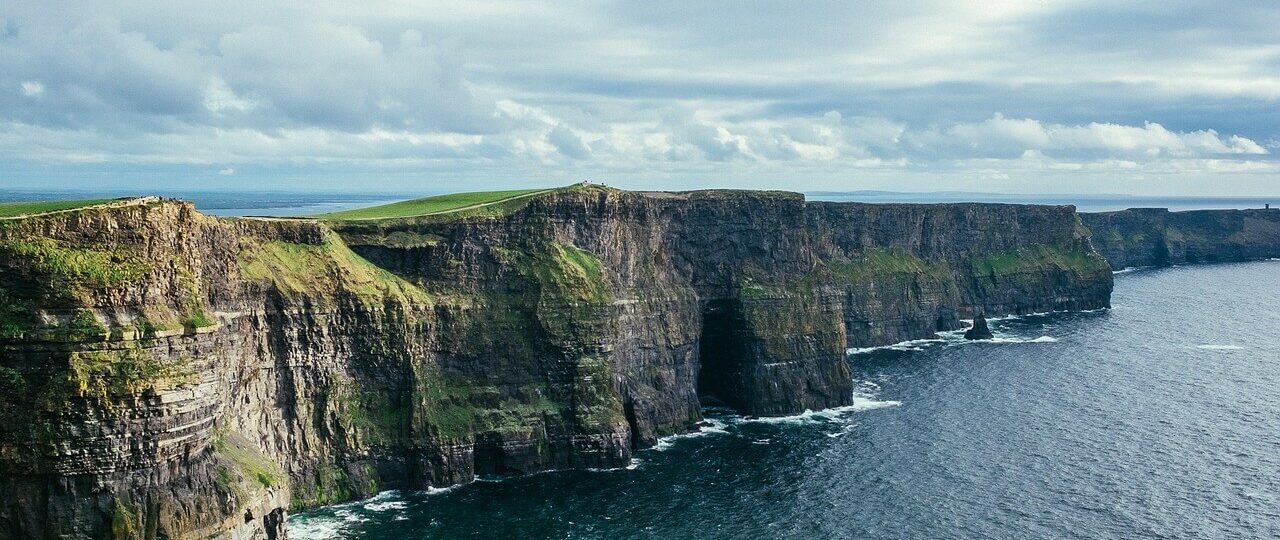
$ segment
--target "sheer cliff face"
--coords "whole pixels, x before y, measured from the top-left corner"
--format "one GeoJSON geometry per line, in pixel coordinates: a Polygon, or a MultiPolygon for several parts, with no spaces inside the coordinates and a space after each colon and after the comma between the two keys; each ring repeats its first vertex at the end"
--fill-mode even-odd
{"type": "Polygon", "coordinates": [[[279,510],[338,502],[393,488],[418,489],[467,481],[477,475],[626,465],[632,450],[699,422],[701,401],[715,399],[747,414],[772,415],[849,404],[852,386],[845,350],[933,335],[979,309],[994,314],[1105,307],[1112,279],[1071,208],[994,205],[873,205],[806,203],[799,195],[767,192],[632,193],[577,187],[534,199],[442,217],[322,225],[308,220],[220,220],[199,215],[187,204],[154,200],[0,222],[0,443],[0,536],[188,537],[279,532],[279,510]]]}
{"type": "Polygon", "coordinates": [[[1131,267],[1160,266],[1188,263],[1241,261],[1280,257],[1280,209],[1228,210],[1205,210],[1172,212],[1162,208],[1142,208],[1100,213],[1081,213],[1081,219],[1093,232],[1093,243],[1115,270],[1131,267]]]}

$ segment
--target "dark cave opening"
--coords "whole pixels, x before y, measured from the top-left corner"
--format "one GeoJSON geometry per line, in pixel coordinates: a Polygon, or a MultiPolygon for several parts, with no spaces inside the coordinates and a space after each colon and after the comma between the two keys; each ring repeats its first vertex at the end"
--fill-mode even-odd
{"type": "Polygon", "coordinates": [[[742,378],[743,341],[738,330],[740,326],[739,310],[732,300],[714,300],[704,303],[702,311],[702,330],[699,341],[699,369],[697,377],[697,394],[703,405],[724,406],[739,409],[745,399],[742,378]]]}

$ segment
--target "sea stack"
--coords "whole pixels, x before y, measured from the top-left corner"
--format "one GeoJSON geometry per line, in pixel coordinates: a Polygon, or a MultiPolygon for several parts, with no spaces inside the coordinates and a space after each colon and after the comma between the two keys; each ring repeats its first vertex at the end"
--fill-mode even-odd
{"type": "Polygon", "coordinates": [[[994,337],[992,333],[989,329],[985,318],[982,312],[978,312],[974,317],[973,326],[964,332],[964,337],[969,340],[982,340],[991,339],[994,337]]]}

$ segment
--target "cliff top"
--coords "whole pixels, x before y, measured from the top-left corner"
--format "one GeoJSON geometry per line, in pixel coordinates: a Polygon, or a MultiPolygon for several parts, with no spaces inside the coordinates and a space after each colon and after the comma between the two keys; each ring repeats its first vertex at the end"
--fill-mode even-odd
{"type": "Polygon", "coordinates": [[[158,200],[156,197],[143,197],[141,198],[98,199],[64,200],[25,201],[13,202],[0,202],[0,219],[19,219],[46,214],[78,210],[91,207],[104,206],[125,206],[135,204],[141,204],[158,200]]]}
{"type": "Polygon", "coordinates": [[[1260,214],[1273,215],[1271,212],[1280,212],[1280,208],[1253,208],[1233,209],[1229,208],[1215,209],[1195,209],[1179,210],[1173,211],[1166,207],[1135,207],[1122,210],[1117,210],[1098,212],[1081,212],[1086,214],[1105,215],[1128,214],[1161,215],[1165,214],[1184,215],[1234,213],[1260,214]]]}
{"type": "Polygon", "coordinates": [[[535,189],[456,193],[420,198],[382,205],[317,215],[316,218],[326,220],[361,220],[384,219],[425,216],[478,209],[511,201],[529,198],[564,188],[535,189]]]}

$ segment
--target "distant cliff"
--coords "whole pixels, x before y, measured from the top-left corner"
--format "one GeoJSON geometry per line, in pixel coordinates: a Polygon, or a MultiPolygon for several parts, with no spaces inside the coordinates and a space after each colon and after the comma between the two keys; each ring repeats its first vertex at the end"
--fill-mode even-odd
{"type": "Polygon", "coordinates": [[[1092,243],[1116,270],[1132,267],[1159,266],[1203,262],[1230,262],[1280,257],[1280,209],[1170,211],[1162,208],[1138,208],[1120,211],[1097,213],[1081,213],[1082,222],[1092,231],[1092,243]]]}
{"type": "Polygon", "coordinates": [[[577,186],[508,203],[437,216],[323,223],[312,220],[217,219],[198,214],[188,202],[150,200],[0,221],[0,490],[0,538],[54,537],[137,538],[275,535],[282,511],[340,502],[395,488],[418,489],[469,481],[477,474],[518,474],[558,468],[617,467],[661,436],[695,429],[702,401],[714,399],[749,415],[778,415],[849,404],[853,388],[845,349],[892,343],[961,327],[960,319],[979,309],[990,315],[1106,307],[1112,278],[1072,208],[990,204],[906,205],[810,203],[793,193],[729,191],[648,194],[577,186]]]}

